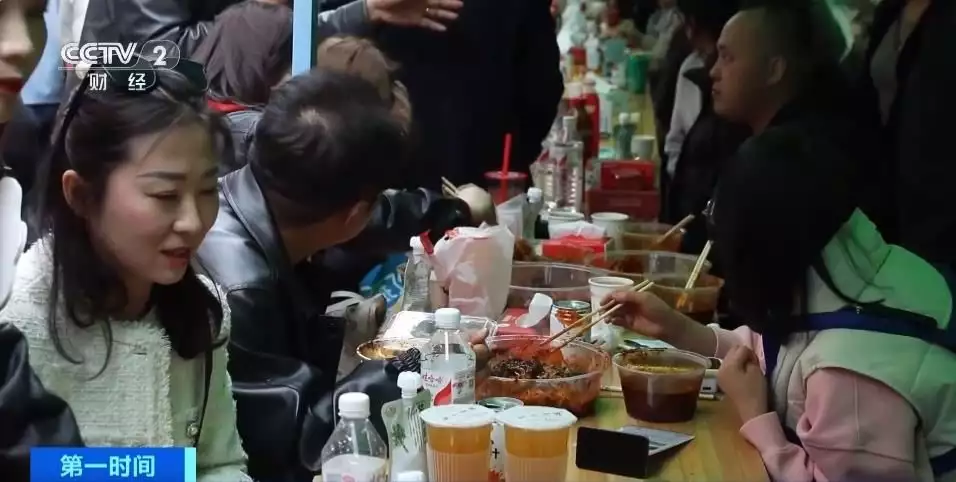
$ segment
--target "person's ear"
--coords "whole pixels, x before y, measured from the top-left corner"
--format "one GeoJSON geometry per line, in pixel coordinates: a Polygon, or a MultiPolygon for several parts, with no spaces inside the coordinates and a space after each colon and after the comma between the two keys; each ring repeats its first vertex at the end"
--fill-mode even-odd
{"type": "Polygon", "coordinates": [[[780,56],[772,56],[768,62],[767,77],[767,86],[775,86],[781,84],[785,76],[788,66],[786,60],[780,56]]]}
{"type": "Polygon", "coordinates": [[[62,192],[67,205],[78,217],[85,218],[89,213],[89,193],[87,184],[75,170],[66,170],[61,177],[62,192]]]}

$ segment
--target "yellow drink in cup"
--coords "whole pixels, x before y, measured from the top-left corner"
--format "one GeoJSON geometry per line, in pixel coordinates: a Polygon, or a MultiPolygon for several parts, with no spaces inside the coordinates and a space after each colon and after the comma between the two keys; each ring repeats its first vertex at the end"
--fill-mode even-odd
{"type": "Polygon", "coordinates": [[[505,479],[509,482],[564,482],[566,478],[567,461],[569,453],[568,442],[571,428],[578,419],[566,410],[552,407],[530,406],[513,407],[499,414],[497,419],[504,427],[507,455],[505,465],[505,479]]]}
{"type": "Polygon", "coordinates": [[[492,424],[496,415],[494,411],[480,405],[464,404],[455,404],[432,407],[424,410],[420,415],[426,426],[428,470],[430,482],[486,482],[488,478],[489,462],[492,424]]]}

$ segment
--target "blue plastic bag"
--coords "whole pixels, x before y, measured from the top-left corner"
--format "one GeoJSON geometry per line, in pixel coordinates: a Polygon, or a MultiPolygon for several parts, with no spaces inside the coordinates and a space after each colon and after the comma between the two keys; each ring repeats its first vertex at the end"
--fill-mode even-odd
{"type": "Polygon", "coordinates": [[[380,294],[384,296],[388,307],[392,308],[401,298],[403,291],[404,268],[408,257],[403,253],[398,253],[390,256],[382,263],[370,270],[360,282],[360,294],[367,298],[380,294]]]}

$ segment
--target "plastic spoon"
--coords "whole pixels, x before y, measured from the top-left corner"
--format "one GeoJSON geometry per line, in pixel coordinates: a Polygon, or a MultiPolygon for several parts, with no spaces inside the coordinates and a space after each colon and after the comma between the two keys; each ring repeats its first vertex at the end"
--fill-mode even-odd
{"type": "Polygon", "coordinates": [[[519,319],[517,325],[523,328],[530,328],[536,326],[543,319],[550,314],[553,303],[552,298],[542,293],[536,293],[530,302],[528,312],[525,316],[519,319]]]}

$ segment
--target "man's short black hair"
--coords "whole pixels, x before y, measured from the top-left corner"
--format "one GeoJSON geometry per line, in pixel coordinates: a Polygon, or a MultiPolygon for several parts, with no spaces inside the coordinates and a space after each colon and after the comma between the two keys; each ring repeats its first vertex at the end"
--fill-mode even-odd
{"type": "Polygon", "coordinates": [[[755,21],[761,38],[760,43],[770,54],[783,56],[800,82],[817,77],[822,72],[827,72],[839,67],[846,47],[846,41],[830,7],[825,0],[750,0],[745,2],[743,10],[760,15],[755,21]]]}
{"type": "Polygon", "coordinates": [[[382,190],[402,184],[405,169],[406,139],[403,129],[375,87],[357,76],[315,69],[309,73],[293,78],[276,92],[266,107],[256,128],[251,167],[264,191],[277,222],[285,225],[302,226],[319,221],[362,200],[372,201],[382,190]]]}
{"type": "Polygon", "coordinates": [[[693,23],[694,28],[711,36],[716,40],[719,36],[724,26],[739,10],[739,1],[735,0],[678,0],[677,5],[686,22],[693,23]]]}

